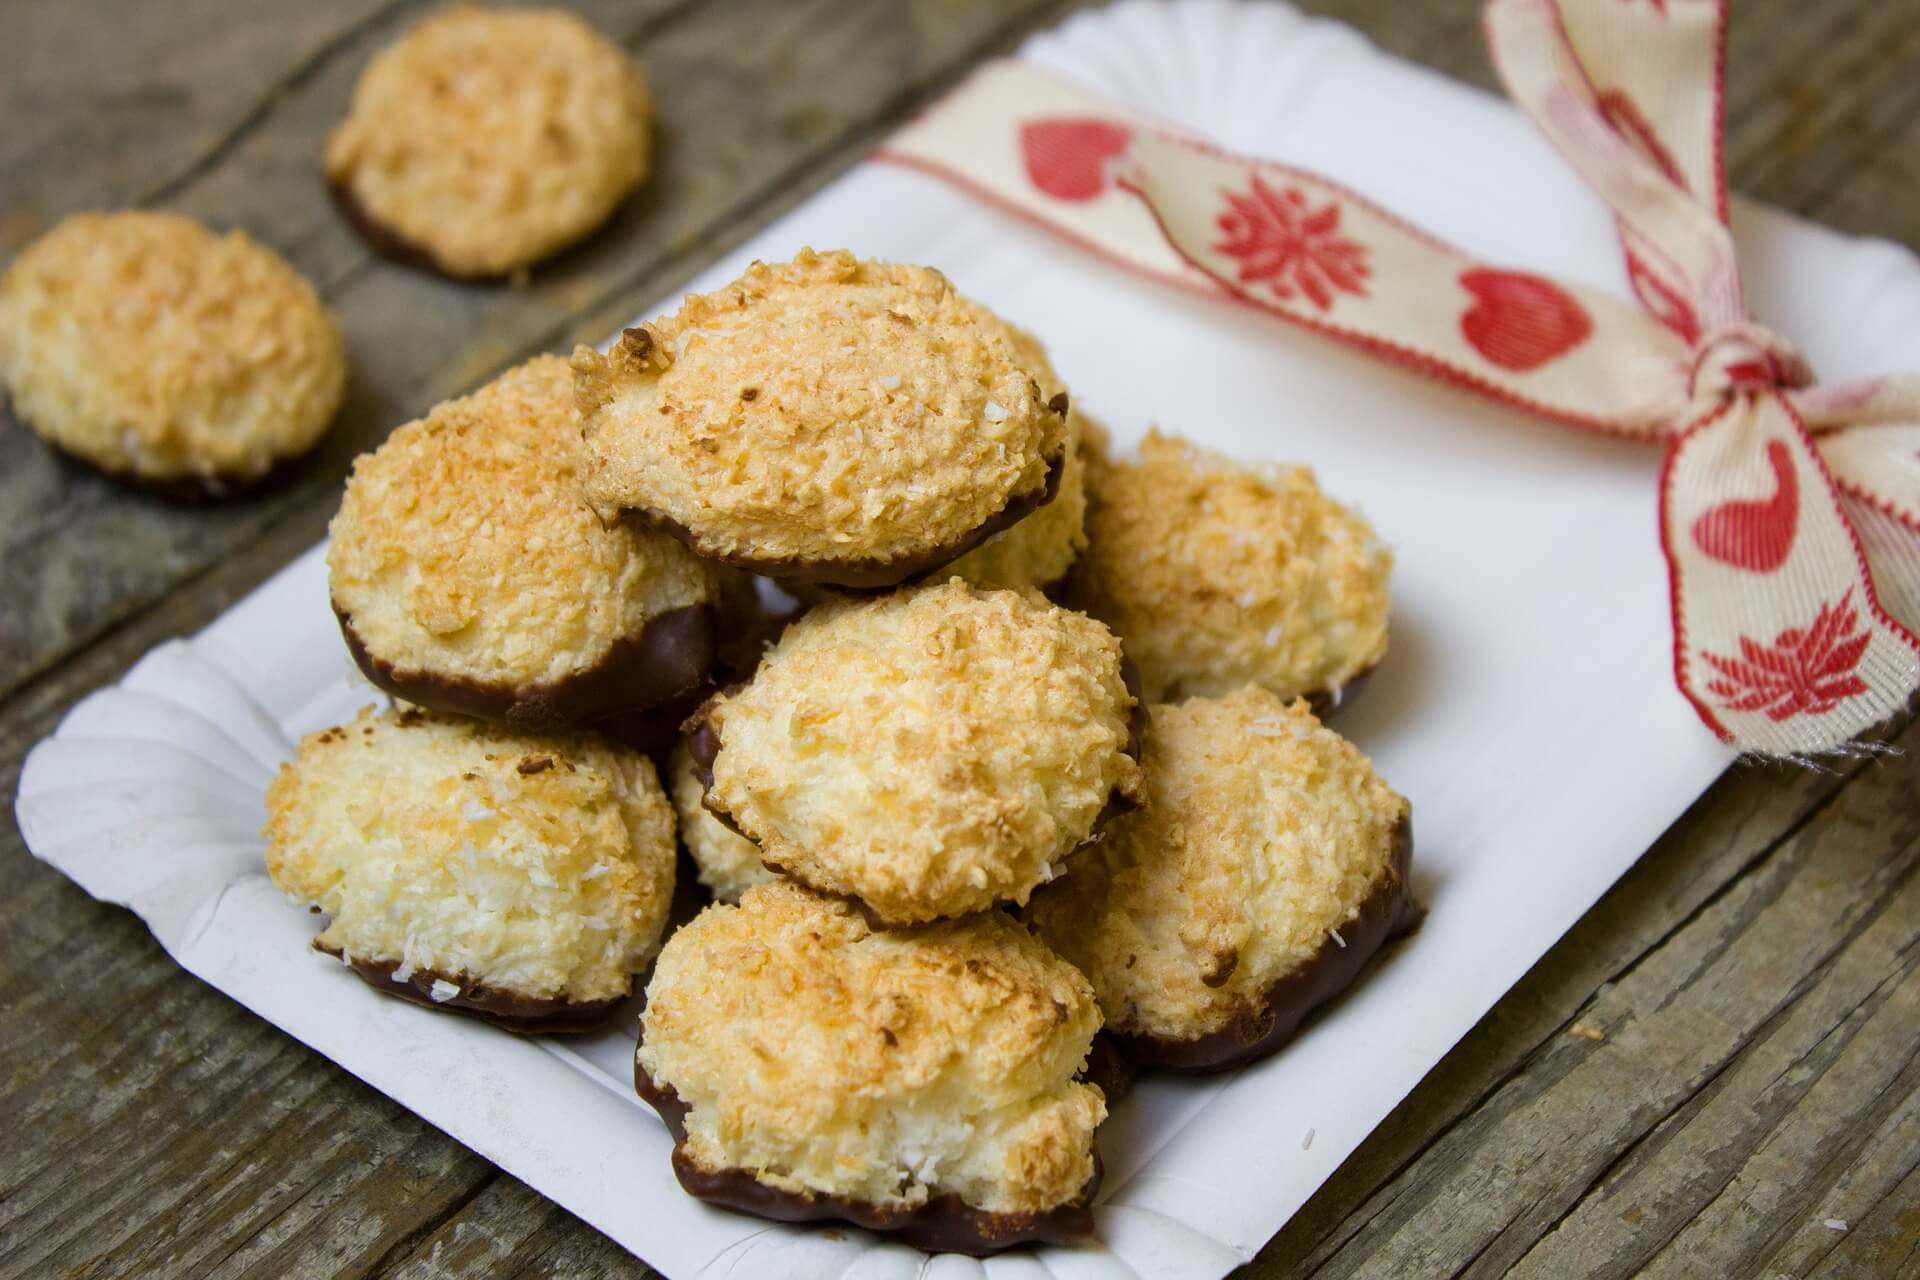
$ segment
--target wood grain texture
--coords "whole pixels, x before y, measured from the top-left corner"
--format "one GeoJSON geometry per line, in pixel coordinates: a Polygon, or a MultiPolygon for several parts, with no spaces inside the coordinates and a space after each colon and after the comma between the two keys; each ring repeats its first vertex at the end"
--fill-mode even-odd
{"type": "MultiPolygon", "coordinates": [[[[22,755],[80,695],[117,676],[153,643],[200,627],[322,534],[350,457],[429,404],[530,353],[601,335],[810,192],[977,58],[1070,8],[1075,0],[592,1],[576,5],[648,63],[664,116],[660,175],[613,229],[512,290],[446,284],[374,261],[320,201],[314,158],[362,63],[423,9],[415,0],[23,3],[0,17],[0,255],[75,208],[143,202],[246,228],[311,274],[344,318],[355,387],[333,440],[288,488],[217,512],[176,513],[56,463],[20,430],[0,430],[0,793],[13,794],[22,755]]],[[[1834,773],[1736,768],[1477,1026],[1262,1253],[1250,1276],[1895,1276],[1920,1272],[1920,823],[1920,729],[1896,730],[1897,754],[1834,773]]],[[[26,854],[10,820],[0,831],[0,1020],[0,1276],[641,1277],[651,1273],[602,1236],[172,965],[130,914],[97,904],[26,854]]],[[[1920,0],[1740,0],[1730,43],[1729,166],[1735,188],[1854,231],[1920,242],[1920,0]]],[[[1350,21],[1391,51],[1490,85],[1471,1],[1323,0],[1303,6],[1350,21]]]]}

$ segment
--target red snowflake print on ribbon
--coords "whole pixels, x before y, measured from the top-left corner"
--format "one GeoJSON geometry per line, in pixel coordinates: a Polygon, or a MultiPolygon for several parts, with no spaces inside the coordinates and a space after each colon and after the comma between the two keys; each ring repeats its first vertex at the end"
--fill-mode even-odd
{"type": "Polygon", "coordinates": [[[1701,651],[1701,656],[1722,678],[1710,681],[1706,687],[1730,711],[1763,711],[1776,723],[1800,714],[1817,715],[1830,711],[1844,699],[1869,691],[1865,682],[1853,673],[1871,640],[1871,631],[1854,631],[1860,620],[1849,589],[1836,604],[1823,605],[1810,627],[1785,629],[1767,646],[1743,636],[1740,640],[1741,657],[1734,658],[1701,651]]]}
{"type": "Polygon", "coordinates": [[[1225,238],[1212,248],[1239,261],[1238,280],[1244,284],[1262,283],[1283,302],[1302,294],[1323,312],[1332,308],[1337,292],[1366,297],[1365,281],[1370,275],[1364,246],[1339,234],[1340,206],[1331,202],[1318,209],[1311,208],[1305,194],[1294,187],[1277,192],[1253,174],[1249,193],[1223,192],[1228,206],[1216,221],[1225,238]]]}

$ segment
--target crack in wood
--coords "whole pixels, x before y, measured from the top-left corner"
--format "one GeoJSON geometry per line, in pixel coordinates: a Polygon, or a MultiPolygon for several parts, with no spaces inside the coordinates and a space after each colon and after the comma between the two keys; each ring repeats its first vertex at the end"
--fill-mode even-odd
{"type": "Polygon", "coordinates": [[[367,1267],[369,1274],[378,1275],[391,1264],[411,1253],[417,1245],[463,1212],[489,1187],[503,1176],[497,1167],[489,1165],[481,1176],[457,1198],[399,1238],[367,1267]]]}
{"type": "Polygon", "coordinates": [[[137,206],[153,206],[170,200],[218,167],[248,137],[268,121],[285,98],[308,83],[368,31],[384,24],[400,11],[421,6],[425,0],[393,0],[348,26],[326,41],[270,85],[232,127],[183,169],[134,200],[137,206]]]}

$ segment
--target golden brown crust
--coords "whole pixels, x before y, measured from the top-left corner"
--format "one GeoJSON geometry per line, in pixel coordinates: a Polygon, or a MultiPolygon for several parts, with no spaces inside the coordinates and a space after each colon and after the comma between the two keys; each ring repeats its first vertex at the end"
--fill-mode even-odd
{"type": "Polygon", "coordinates": [[[760,844],[766,864],[816,888],[857,898],[880,919],[895,923],[932,920],[1026,900],[1094,830],[1115,797],[1131,798],[1140,772],[1129,751],[1132,706],[1117,639],[1099,623],[1030,594],[977,589],[955,580],[867,602],[822,606],[789,627],[747,686],[710,702],[699,717],[718,740],[707,804],[760,844]]]}
{"type": "Polygon", "coordinates": [[[1155,431],[1141,443],[1138,461],[1098,458],[1089,466],[1088,548],[1075,574],[1074,601],[1119,632],[1152,700],[1223,695],[1253,681],[1284,697],[1336,693],[1378,663],[1387,649],[1391,556],[1362,517],[1324,495],[1306,468],[1243,464],[1155,431]]]}
{"type": "Polygon", "coordinates": [[[260,479],[279,462],[308,451],[330,423],[345,390],[346,360],[338,326],[310,286],[278,255],[236,230],[220,236],[176,214],[126,212],[72,215],[25,249],[0,279],[0,385],[11,394],[15,415],[58,448],[107,471],[148,482],[193,481],[209,489],[260,479]]]}
{"type": "MultiPolygon", "coordinates": [[[[595,671],[616,654],[638,646],[651,624],[688,608],[718,601],[718,576],[673,539],[644,529],[603,525],[578,493],[582,459],[567,362],[544,355],[509,371],[471,395],[437,405],[425,418],[399,428],[377,452],[359,459],[330,532],[329,581],[333,602],[371,658],[405,680],[452,683],[521,693],[523,702],[595,671]]],[[[601,705],[602,716],[623,709],[601,705]]]]}
{"type": "Polygon", "coordinates": [[[417,969],[520,998],[583,1004],[625,996],[658,947],[673,890],[673,814],[648,761],[587,735],[531,737],[416,711],[375,713],[370,707],[347,724],[307,736],[267,790],[267,869],[275,884],[296,903],[317,905],[331,919],[315,944],[350,961],[397,965],[402,983],[417,969]]]}
{"type": "Polygon", "coordinates": [[[1086,980],[1002,913],[910,930],[873,932],[854,908],[783,881],[753,888],[737,907],[713,905],[668,941],[649,984],[638,1061],[643,1071],[688,1106],[682,1155],[703,1171],[747,1170],[768,1187],[864,1202],[882,1208],[912,1206],[946,1193],[988,1211],[1041,1211],[1073,1201],[1094,1173],[1093,1135],[1106,1110],[1098,1088],[1075,1082],[1099,1021],[1086,980]]]}
{"type": "Polygon", "coordinates": [[[1036,932],[1091,978],[1111,1031],[1169,1041],[1192,1041],[1261,1014],[1274,984],[1312,961],[1388,882],[1397,875],[1409,808],[1355,747],[1318,723],[1301,700],[1289,704],[1263,688],[1248,686],[1223,699],[1198,698],[1153,707],[1145,745],[1146,803],[1114,821],[1101,842],[1076,859],[1072,875],[1035,893],[1027,914],[1036,932]]]}
{"type": "Polygon", "coordinates": [[[669,795],[677,815],[681,840],[696,866],[698,877],[719,901],[737,903],[748,888],[778,878],[778,874],[764,867],[758,845],[727,827],[704,806],[705,787],[684,742],[674,747],[669,768],[669,795]]]}
{"type": "Polygon", "coordinates": [[[327,179],[361,217],[447,275],[466,277],[500,275],[541,260],[592,231],[646,177],[649,160],[650,105],[643,75],[631,58],[572,12],[560,9],[489,9],[457,5],[425,19],[370,61],[356,86],[349,115],[329,136],[324,163],[327,179]]]}
{"type": "Polygon", "coordinates": [[[633,510],[685,534],[704,554],[777,575],[866,587],[876,567],[909,566],[899,576],[927,570],[966,551],[997,515],[1041,497],[1064,453],[1064,407],[1050,409],[1035,376],[997,328],[985,325],[937,271],[804,251],[788,264],[755,264],[736,282],[710,294],[688,296],[678,313],[627,333],[605,358],[583,346],[574,353],[578,395],[592,460],[586,492],[605,514],[633,510]]]}

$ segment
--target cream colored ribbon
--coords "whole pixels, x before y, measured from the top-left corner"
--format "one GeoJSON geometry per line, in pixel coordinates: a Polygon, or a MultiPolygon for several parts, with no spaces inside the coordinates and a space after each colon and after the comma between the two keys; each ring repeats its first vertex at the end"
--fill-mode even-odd
{"type": "Polygon", "coordinates": [[[1789,343],[1748,319],[1730,231],[1720,154],[1725,4],[1720,0],[1491,0],[1484,11],[1489,42],[1511,94],[1614,213],[1637,302],[1476,260],[1324,178],[1166,130],[1019,62],[993,62],[889,143],[880,156],[937,174],[1130,270],[1258,309],[1429,375],[1566,424],[1664,444],[1659,527],[1670,571],[1676,681],[1708,726],[1726,740],[1758,753],[1807,757],[1835,751],[1903,706],[1920,679],[1920,376],[1820,387],[1789,343]]]}

